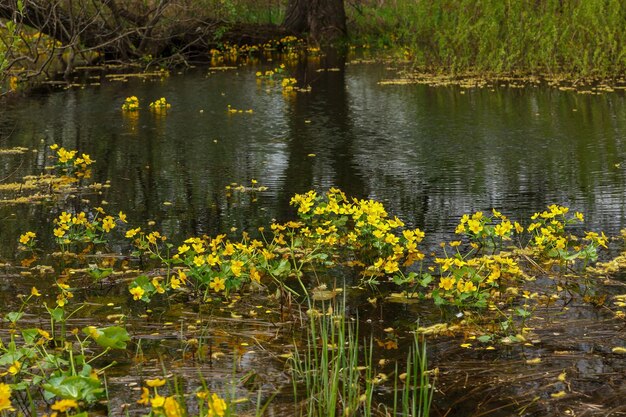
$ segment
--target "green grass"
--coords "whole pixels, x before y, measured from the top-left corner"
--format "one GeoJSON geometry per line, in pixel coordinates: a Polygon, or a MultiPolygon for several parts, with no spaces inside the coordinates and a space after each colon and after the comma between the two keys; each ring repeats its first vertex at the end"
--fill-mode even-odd
{"type": "Polygon", "coordinates": [[[623,74],[626,69],[626,52],[623,46],[626,42],[626,8],[622,0],[378,0],[362,0],[348,7],[349,25],[354,42],[383,47],[395,46],[408,48],[410,57],[416,64],[442,72],[456,73],[472,71],[501,73],[522,72],[607,77],[623,74]]]}
{"type": "MultiPolygon", "coordinates": [[[[373,358],[374,348],[373,337],[363,338],[359,336],[358,321],[354,322],[347,320],[343,314],[325,314],[309,309],[314,312],[308,321],[306,332],[306,345],[294,352],[291,361],[291,370],[296,407],[300,416],[314,417],[363,416],[381,415],[381,410],[385,410],[385,415],[421,417],[429,416],[434,389],[427,367],[425,344],[415,335],[408,353],[404,372],[399,371],[403,367],[396,363],[395,371],[390,375],[382,374],[373,358]],[[376,402],[375,391],[384,385],[393,386],[393,405],[376,402]]],[[[338,312],[344,312],[341,303],[332,310],[338,312]]]]}

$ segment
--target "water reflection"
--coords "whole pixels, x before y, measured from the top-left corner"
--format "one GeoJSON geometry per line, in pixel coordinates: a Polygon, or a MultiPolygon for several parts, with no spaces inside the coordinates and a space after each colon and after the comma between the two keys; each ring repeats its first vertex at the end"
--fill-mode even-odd
{"type": "MultiPolygon", "coordinates": [[[[0,118],[0,146],[26,146],[38,152],[0,158],[0,176],[14,179],[46,165],[47,146],[53,143],[90,153],[97,161],[96,180],[111,180],[111,187],[100,196],[110,203],[109,211],[125,210],[134,221],[154,220],[167,234],[176,236],[255,228],[271,219],[290,217],[289,197],[312,188],[340,187],[353,196],[379,199],[411,225],[427,228],[433,242],[450,235],[459,216],[470,210],[497,208],[513,217],[524,217],[555,201],[585,212],[591,225],[614,233],[625,225],[626,139],[626,104],[623,94],[592,96],[541,88],[512,89],[499,87],[465,90],[456,87],[380,86],[377,81],[395,74],[383,65],[348,64],[342,56],[329,54],[316,60],[297,62],[287,68],[301,86],[312,85],[311,93],[281,94],[279,83],[259,82],[253,73],[270,65],[214,72],[203,69],[157,81],[138,80],[32,96],[7,105],[0,118]],[[232,183],[247,184],[254,178],[270,189],[254,197],[227,198],[225,188],[232,183]],[[119,108],[128,95],[138,95],[142,108],[137,115],[124,115],[119,108]],[[164,96],[173,106],[164,116],[149,112],[147,103],[164,96]],[[227,107],[255,110],[253,114],[228,114],[227,107]]],[[[2,241],[14,241],[19,231],[46,228],[51,216],[48,209],[25,207],[1,207],[2,241]]]]}

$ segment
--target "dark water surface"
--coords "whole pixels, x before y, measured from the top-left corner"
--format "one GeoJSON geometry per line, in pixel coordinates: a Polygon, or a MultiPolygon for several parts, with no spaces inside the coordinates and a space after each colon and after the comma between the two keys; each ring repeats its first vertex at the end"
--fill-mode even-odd
{"type": "MultiPolygon", "coordinates": [[[[125,211],[132,226],[143,226],[149,219],[176,243],[190,235],[249,230],[294,216],[288,201],[294,193],[339,186],[349,195],[383,201],[388,211],[410,225],[425,229],[431,245],[452,237],[460,215],[471,211],[497,209],[514,219],[523,219],[555,202],[586,213],[586,228],[616,234],[626,226],[626,99],[624,94],[586,95],[540,87],[512,88],[496,86],[481,89],[377,84],[381,79],[396,77],[396,69],[381,64],[343,63],[330,57],[286,67],[300,86],[311,85],[310,93],[282,94],[279,81],[273,84],[258,80],[254,72],[271,68],[269,64],[226,70],[195,69],[160,80],[138,79],[48,93],[37,93],[2,105],[0,116],[0,148],[23,146],[37,152],[0,156],[0,177],[4,182],[17,181],[24,175],[43,172],[52,143],[89,154],[97,161],[93,170],[95,181],[111,183],[101,196],[88,196],[92,203],[107,200],[107,212],[125,211]],[[134,117],[119,110],[126,96],[137,95],[143,109],[134,117]],[[249,194],[226,190],[231,183],[250,185],[253,178],[268,190],[249,194]],[[149,112],[148,103],[164,96],[173,106],[164,116],[149,112]],[[254,113],[228,113],[228,105],[254,113]]],[[[571,314],[553,320],[538,337],[546,341],[540,350],[513,349],[495,353],[471,352],[446,339],[429,341],[434,364],[451,377],[441,382],[441,416],[449,408],[453,415],[510,415],[569,415],[557,403],[538,408],[504,407],[523,397],[528,404],[537,404],[560,388],[549,387],[536,373],[550,373],[552,380],[565,369],[583,376],[576,387],[585,401],[621,405],[616,393],[623,382],[624,359],[597,355],[622,342],[624,333],[608,317],[589,307],[572,308],[571,314]],[[567,352],[535,372],[524,361],[540,353],[567,352]],[[489,374],[482,384],[473,384],[470,375],[489,374]],[[552,341],[555,335],[566,333],[567,340],[552,341]],[[568,326],[567,319],[575,319],[580,326],[568,326]],[[596,345],[599,338],[609,345],[596,345]]],[[[282,363],[253,344],[261,341],[279,354],[290,340],[276,339],[278,318],[261,316],[256,324],[227,317],[213,320],[211,326],[228,329],[230,337],[213,340],[219,350],[242,349],[241,373],[264,367],[267,390],[285,383],[282,363]],[[241,348],[241,341],[250,342],[251,348],[241,348]]],[[[56,205],[0,206],[0,261],[12,261],[20,232],[33,229],[44,242],[51,233],[51,222],[66,205],[58,201],[56,205]]],[[[187,305],[175,312],[153,309],[165,319],[130,324],[146,349],[155,344],[153,359],[184,350],[177,335],[198,317],[201,306],[187,305]],[[161,324],[168,319],[174,323],[170,328],[161,324]]],[[[384,339],[386,326],[398,326],[427,314],[412,304],[394,304],[372,307],[362,295],[361,317],[369,317],[375,334],[384,339]]],[[[94,318],[111,314],[104,306],[129,298],[125,285],[102,293],[92,289],[84,297],[94,303],[94,318]]],[[[125,366],[110,388],[123,392],[138,375],[123,376],[133,359],[118,358],[125,366]]],[[[232,375],[232,360],[203,369],[217,382],[232,375]]],[[[15,291],[13,282],[4,281],[4,294],[15,291]]],[[[112,398],[114,406],[136,400],[120,398],[112,398]]],[[[141,371],[159,373],[157,362],[141,371]]],[[[138,307],[124,307],[129,315],[138,307]]],[[[273,415],[288,415],[276,408],[273,415]]]]}
{"type": "MultiPolygon", "coordinates": [[[[293,95],[281,95],[279,81],[273,86],[255,79],[256,66],[213,72],[200,69],[158,81],[131,80],[94,87],[37,95],[5,105],[0,116],[0,147],[25,146],[39,153],[16,157],[1,157],[0,178],[14,180],[45,165],[48,146],[54,143],[89,154],[98,161],[94,173],[97,181],[111,180],[111,187],[104,197],[110,204],[109,211],[124,210],[131,219],[156,221],[168,235],[178,236],[257,227],[270,219],[291,217],[288,202],[292,194],[335,186],[354,196],[383,200],[389,212],[439,238],[450,235],[463,212],[495,208],[519,220],[556,202],[584,212],[590,227],[615,233],[626,224],[626,100],[623,94],[592,96],[544,88],[489,88],[464,90],[457,87],[381,86],[377,82],[396,73],[382,65],[351,64],[338,71],[317,72],[313,62],[306,68],[289,68],[302,85],[311,84],[312,92],[293,95]],[[256,201],[227,199],[225,187],[234,182],[246,185],[254,178],[269,188],[256,201]],[[126,117],[119,108],[125,97],[136,94],[143,106],[137,117],[126,117]],[[173,105],[166,116],[156,116],[148,111],[148,103],[163,96],[173,105]],[[255,113],[228,114],[227,105],[255,113]]],[[[1,209],[3,241],[26,229],[42,229],[46,210],[39,216],[25,215],[23,208],[1,209]],[[20,217],[19,225],[5,219],[12,212],[20,217]]]]}

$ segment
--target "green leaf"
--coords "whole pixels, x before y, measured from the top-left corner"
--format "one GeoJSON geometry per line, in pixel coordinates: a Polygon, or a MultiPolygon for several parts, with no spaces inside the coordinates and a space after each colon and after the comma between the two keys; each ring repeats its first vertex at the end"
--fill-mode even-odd
{"type": "Polygon", "coordinates": [[[427,287],[433,280],[433,279],[432,275],[428,274],[424,274],[423,273],[422,278],[420,281],[420,285],[423,287],[427,287]]]}
{"type": "Polygon", "coordinates": [[[21,312],[10,312],[5,315],[5,319],[10,322],[12,323],[16,323],[23,315],[25,313],[21,312]]]}
{"type": "Polygon", "coordinates": [[[82,329],[83,333],[93,338],[97,344],[105,348],[118,349],[126,349],[126,342],[131,340],[127,330],[119,326],[115,326],[104,328],[97,328],[90,326],[82,329]]]}
{"type": "Polygon", "coordinates": [[[492,337],[489,335],[483,335],[479,337],[476,339],[483,343],[486,343],[492,340],[492,337]]]}
{"type": "Polygon", "coordinates": [[[33,344],[35,340],[38,335],[39,334],[37,329],[25,329],[23,330],[22,331],[22,336],[26,344],[33,344]]]}
{"type": "Polygon", "coordinates": [[[64,309],[60,307],[57,307],[49,312],[53,320],[59,322],[63,321],[64,317],[64,309]]]}
{"type": "Polygon", "coordinates": [[[287,259],[282,259],[279,264],[272,272],[272,274],[277,276],[286,275],[291,269],[289,262],[287,259]]]}
{"type": "Polygon", "coordinates": [[[90,268],[89,273],[94,279],[99,280],[107,277],[112,274],[113,270],[112,268],[96,268],[98,267],[91,269],[90,268]]]}
{"type": "Polygon", "coordinates": [[[69,376],[61,375],[61,376],[50,378],[47,383],[43,384],[42,386],[46,392],[55,396],[65,399],[73,399],[77,401],[84,401],[91,403],[97,400],[104,392],[101,382],[97,379],[80,375],[69,376]]]}

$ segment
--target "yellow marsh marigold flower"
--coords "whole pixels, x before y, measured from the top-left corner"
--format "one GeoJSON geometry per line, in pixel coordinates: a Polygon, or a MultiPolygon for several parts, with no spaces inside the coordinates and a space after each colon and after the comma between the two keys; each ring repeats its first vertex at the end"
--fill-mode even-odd
{"type": "Polygon", "coordinates": [[[197,267],[202,267],[200,266],[204,265],[206,260],[204,256],[195,256],[193,261],[194,263],[197,267]]]}
{"type": "Polygon", "coordinates": [[[57,411],[61,412],[65,412],[72,408],[77,408],[78,404],[75,400],[71,399],[64,399],[60,400],[57,400],[51,407],[51,409],[57,411]]]}
{"type": "Polygon", "coordinates": [[[223,252],[223,256],[229,256],[234,254],[235,252],[235,248],[233,244],[229,243],[225,245],[225,248],[223,252]]]}
{"type": "Polygon", "coordinates": [[[59,217],[59,219],[58,219],[60,223],[66,223],[70,222],[72,218],[71,214],[64,211],[63,211],[59,217]]]}
{"type": "Polygon", "coordinates": [[[172,277],[170,281],[170,285],[172,289],[176,289],[180,288],[181,282],[178,278],[174,277],[172,277]]]}
{"type": "Polygon", "coordinates": [[[36,287],[32,287],[31,290],[31,296],[35,296],[37,297],[41,296],[41,294],[36,287]]]}
{"type": "Polygon", "coordinates": [[[12,375],[15,375],[19,373],[21,369],[22,364],[18,361],[14,361],[14,362],[8,369],[8,373],[12,375]]]}
{"type": "Polygon", "coordinates": [[[472,215],[472,220],[481,220],[483,218],[483,214],[480,210],[472,215]]]}
{"type": "Polygon", "coordinates": [[[77,151],[73,150],[74,151],[68,151],[64,148],[60,148],[57,152],[57,154],[60,163],[66,163],[68,162],[76,156],[77,151]]]}
{"type": "Polygon", "coordinates": [[[399,269],[398,262],[397,262],[393,260],[389,260],[385,263],[384,268],[384,269],[387,274],[391,274],[398,271],[399,269]]]}
{"type": "Polygon", "coordinates": [[[201,254],[205,252],[206,250],[202,242],[196,242],[198,243],[193,243],[192,246],[193,249],[196,254],[201,254]]]}
{"type": "Polygon", "coordinates": [[[115,228],[116,224],[115,226],[114,218],[111,216],[106,216],[103,221],[102,226],[103,230],[108,233],[111,229],[115,228]]]}
{"type": "Polygon", "coordinates": [[[157,293],[161,294],[165,293],[165,289],[162,287],[160,283],[161,277],[156,277],[151,280],[152,285],[156,288],[157,293]]]}
{"type": "Polygon", "coordinates": [[[261,278],[260,274],[257,269],[251,268],[249,274],[251,282],[252,281],[257,282],[255,283],[260,283],[260,278],[261,278]]]}
{"type": "Polygon", "coordinates": [[[154,379],[149,379],[145,381],[146,385],[149,387],[160,387],[164,385],[165,385],[166,381],[165,379],[156,378],[154,379]]]}
{"type": "Polygon", "coordinates": [[[150,400],[151,407],[154,408],[162,408],[165,402],[165,398],[159,395],[156,395],[155,397],[150,400]]]}
{"type": "Polygon", "coordinates": [[[10,386],[4,383],[0,383],[0,411],[9,410],[9,411],[13,411],[14,409],[11,404],[10,395],[11,397],[11,390],[10,386]]]}
{"type": "Polygon", "coordinates": [[[163,407],[165,412],[166,417],[181,417],[186,414],[185,411],[174,396],[168,396],[165,400],[163,407]]]}
{"type": "Polygon", "coordinates": [[[145,294],[145,290],[143,288],[139,287],[134,287],[128,290],[133,295],[133,299],[136,300],[140,300],[143,296],[145,294]]]}
{"type": "Polygon", "coordinates": [[[149,397],[150,397],[150,393],[148,389],[146,387],[142,387],[142,392],[141,396],[139,400],[137,400],[137,403],[143,405],[148,405],[150,400],[149,397]]]}
{"type": "Polygon", "coordinates": [[[29,231],[21,235],[20,236],[19,241],[20,243],[25,245],[32,241],[36,236],[37,235],[33,232],[29,231]]]}
{"type": "Polygon", "coordinates": [[[155,231],[156,232],[151,232],[147,237],[148,242],[152,244],[156,244],[157,240],[157,239],[161,237],[160,233],[155,231]]]}
{"type": "Polygon", "coordinates": [[[58,238],[60,238],[64,236],[66,232],[61,228],[55,228],[53,231],[54,236],[58,238]]]}
{"type": "Polygon", "coordinates": [[[207,417],[223,417],[227,409],[227,405],[225,401],[218,396],[217,394],[213,393],[208,401],[208,413],[207,417]]]}
{"type": "Polygon", "coordinates": [[[235,277],[239,277],[241,275],[242,271],[243,263],[242,261],[234,260],[231,263],[231,271],[235,277]]]}
{"type": "Polygon", "coordinates": [[[225,289],[225,278],[215,277],[211,282],[209,285],[211,289],[213,289],[216,293],[221,291],[225,289]]]}
{"type": "Polygon", "coordinates": [[[480,222],[479,220],[472,219],[468,221],[468,226],[469,230],[475,234],[476,234],[482,231],[483,230],[483,226],[480,222]]]}
{"type": "Polygon", "coordinates": [[[447,291],[451,290],[454,287],[455,281],[453,278],[447,277],[445,278],[441,278],[440,280],[439,287],[442,288],[447,291]]]}
{"type": "Polygon", "coordinates": [[[385,242],[389,244],[394,245],[399,242],[399,238],[391,233],[387,233],[385,237],[385,242]]]}
{"type": "Polygon", "coordinates": [[[457,281],[457,290],[462,293],[475,291],[477,289],[473,282],[469,281],[465,282],[461,281],[457,281]]]}
{"type": "Polygon", "coordinates": [[[136,234],[140,232],[141,228],[139,227],[137,228],[131,229],[126,232],[125,237],[128,238],[133,238],[136,234]]]}
{"type": "Polygon", "coordinates": [[[90,337],[91,337],[95,340],[99,338],[101,335],[101,334],[95,326],[88,326],[87,329],[88,332],[90,337]]]}
{"type": "Polygon", "coordinates": [[[90,165],[95,161],[91,159],[90,155],[86,154],[83,153],[82,156],[83,161],[85,165],[90,165]]]}
{"type": "Polygon", "coordinates": [[[513,225],[507,220],[503,221],[494,227],[494,230],[496,235],[504,238],[505,237],[512,231],[513,227],[513,225]]]}
{"type": "Polygon", "coordinates": [[[220,259],[218,255],[214,253],[212,253],[207,256],[206,261],[210,266],[214,266],[219,264],[221,263],[220,259]]]}
{"type": "Polygon", "coordinates": [[[51,340],[51,338],[49,332],[46,331],[41,329],[37,329],[38,334],[43,338],[47,340],[51,340]]]}
{"type": "Polygon", "coordinates": [[[121,211],[118,214],[118,216],[119,220],[125,223],[127,223],[127,215],[121,211]]]}
{"type": "Polygon", "coordinates": [[[77,214],[72,220],[73,223],[78,225],[83,224],[84,224],[87,222],[86,215],[84,212],[80,212],[82,213],[77,214]]]}

